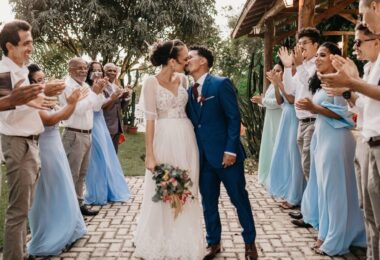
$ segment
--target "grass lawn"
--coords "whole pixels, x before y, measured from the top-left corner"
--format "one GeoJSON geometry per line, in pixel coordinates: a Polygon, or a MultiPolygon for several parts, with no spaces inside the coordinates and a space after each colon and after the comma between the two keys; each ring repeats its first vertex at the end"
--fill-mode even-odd
{"type": "MultiPolygon", "coordinates": [[[[144,175],[145,171],[144,161],[140,157],[145,154],[144,133],[138,133],[135,135],[126,135],[126,141],[119,146],[119,151],[118,156],[124,172],[125,176],[138,176],[144,175]]],[[[1,186],[0,209],[0,248],[4,247],[3,246],[3,242],[5,214],[8,202],[8,187],[6,181],[6,170],[4,166],[1,166],[1,172],[2,176],[1,181],[2,181],[1,186]]]]}

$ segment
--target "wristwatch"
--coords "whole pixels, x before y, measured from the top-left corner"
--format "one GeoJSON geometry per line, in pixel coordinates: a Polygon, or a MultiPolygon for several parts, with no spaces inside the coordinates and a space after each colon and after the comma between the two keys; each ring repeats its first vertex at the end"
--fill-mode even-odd
{"type": "Polygon", "coordinates": [[[342,94],[343,98],[347,100],[351,98],[351,91],[347,90],[348,91],[344,91],[342,94]]]}

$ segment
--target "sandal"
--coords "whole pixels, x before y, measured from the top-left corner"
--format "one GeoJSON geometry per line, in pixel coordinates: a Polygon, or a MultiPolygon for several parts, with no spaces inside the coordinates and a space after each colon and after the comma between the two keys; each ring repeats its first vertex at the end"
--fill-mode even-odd
{"type": "Polygon", "coordinates": [[[315,248],[314,251],[316,254],[324,256],[327,256],[327,254],[319,248],[315,248]]]}
{"type": "Polygon", "coordinates": [[[294,209],[297,207],[294,205],[292,205],[285,201],[283,202],[278,206],[281,207],[282,209],[289,210],[294,209]]]}

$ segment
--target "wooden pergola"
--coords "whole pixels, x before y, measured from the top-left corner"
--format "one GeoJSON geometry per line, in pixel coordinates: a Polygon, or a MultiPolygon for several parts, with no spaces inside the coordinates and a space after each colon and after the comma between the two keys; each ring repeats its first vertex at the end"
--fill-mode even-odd
{"type": "MultiPolygon", "coordinates": [[[[275,44],[279,44],[289,37],[295,35],[297,31],[303,28],[317,25],[321,22],[328,19],[334,15],[338,15],[351,22],[356,24],[358,11],[356,8],[350,6],[358,0],[248,0],[245,4],[242,12],[232,33],[232,38],[238,38],[245,35],[252,37],[259,37],[264,38],[264,72],[270,70],[273,64],[273,48],[275,44]],[[293,24],[297,22],[297,26],[293,29],[289,30],[286,25],[293,24]]],[[[322,35],[331,36],[342,36],[343,55],[346,56],[348,48],[348,36],[355,33],[351,31],[324,31],[322,35]]],[[[264,88],[269,84],[266,80],[264,88]]]]}

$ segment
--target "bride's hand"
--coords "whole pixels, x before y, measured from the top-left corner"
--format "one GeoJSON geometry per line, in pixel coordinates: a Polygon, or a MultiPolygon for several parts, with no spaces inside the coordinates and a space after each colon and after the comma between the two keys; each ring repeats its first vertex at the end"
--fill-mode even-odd
{"type": "Polygon", "coordinates": [[[156,160],[155,160],[154,156],[147,156],[145,159],[145,165],[148,170],[152,172],[153,172],[155,167],[157,164],[156,160]]]}

